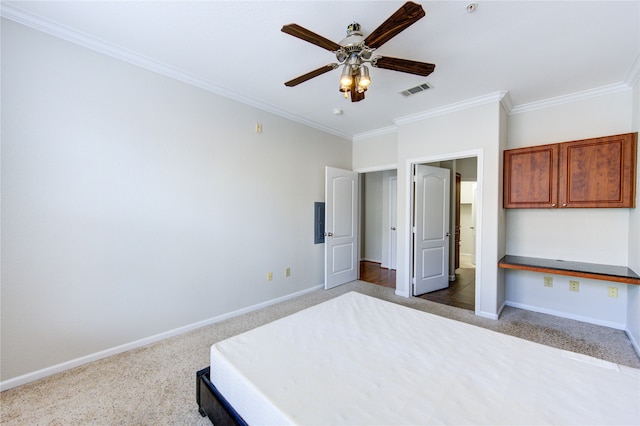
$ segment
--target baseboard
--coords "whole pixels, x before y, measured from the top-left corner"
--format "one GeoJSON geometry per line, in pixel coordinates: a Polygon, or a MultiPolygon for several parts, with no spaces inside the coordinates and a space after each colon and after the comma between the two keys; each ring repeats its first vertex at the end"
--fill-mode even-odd
{"type": "Polygon", "coordinates": [[[0,382],[0,392],[19,386],[92,362],[134,349],[152,344],[174,336],[178,335],[240,315],[254,311],[324,288],[323,284],[314,287],[244,308],[191,324],[128,343],[91,354],[55,365],[0,382]]]}
{"type": "Polygon", "coordinates": [[[409,292],[401,291],[400,291],[396,289],[395,291],[395,295],[396,295],[407,298],[411,297],[411,294],[409,292]]]}
{"type": "Polygon", "coordinates": [[[499,314],[497,314],[481,311],[476,311],[475,314],[477,316],[494,320],[498,320],[499,316],[499,314]]]}
{"type": "Polygon", "coordinates": [[[507,306],[506,301],[504,301],[498,310],[497,315],[498,319],[499,318],[502,312],[506,306],[507,306]]]}
{"type": "Polygon", "coordinates": [[[627,324],[601,320],[594,318],[578,315],[568,313],[524,304],[508,301],[506,301],[506,306],[547,314],[555,316],[579,321],[593,324],[626,331],[626,325],[627,324]]]}
{"type": "Polygon", "coordinates": [[[629,328],[625,328],[625,333],[629,339],[637,355],[640,357],[640,346],[636,340],[635,339],[633,335],[628,329],[629,328]]]}
{"type": "Polygon", "coordinates": [[[369,262],[381,264],[382,263],[381,260],[372,259],[368,258],[361,258],[360,261],[364,261],[369,262]]]}
{"type": "Polygon", "coordinates": [[[481,317],[493,320],[498,320],[500,315],[504,308],[506,302],[503,302],[503,303],[498,310],[497,313],[488,312],[479,310],[478,308],[478,304],[476,302],[476,309],[474,312],[475,315],[481,317]]]}

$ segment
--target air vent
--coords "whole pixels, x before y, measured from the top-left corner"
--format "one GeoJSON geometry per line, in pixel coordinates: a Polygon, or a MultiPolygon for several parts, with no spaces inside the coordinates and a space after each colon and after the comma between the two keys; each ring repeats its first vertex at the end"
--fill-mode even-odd
{"type": "Polygon", "coordinates": [[[434,87],[428,83],[423,83],[423,84],[410,88],[399,93],[406,97],[420,93],[432,88],[434,87]]]}

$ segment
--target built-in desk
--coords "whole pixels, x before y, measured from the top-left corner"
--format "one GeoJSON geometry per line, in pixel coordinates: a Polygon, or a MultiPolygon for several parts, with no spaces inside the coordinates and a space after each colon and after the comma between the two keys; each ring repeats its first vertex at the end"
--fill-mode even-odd
{"type": "Polygon", "coordinates": [[[507,255],[498,261],[499,268],[524,270],[561,275],[578,277],[640,285],[640,276],[628,267],[570,261],[558,260],[519,256],[507,255]]]}

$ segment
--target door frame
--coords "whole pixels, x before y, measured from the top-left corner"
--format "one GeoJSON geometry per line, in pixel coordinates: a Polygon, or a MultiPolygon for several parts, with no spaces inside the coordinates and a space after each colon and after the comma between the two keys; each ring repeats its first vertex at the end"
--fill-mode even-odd
{"type": "Polygon", "coordinates": [[[475,281],[475,313],[479,314],[481,304],[477,302],[481,300],[482,290],[482,253],[481,246],[483,228],[482,230],[483,158],[483,149],[472,150],[431,156],[408,159],[405,165],[405,206],[404,229],[400,230],[406,237],[404,251],[409,254],[405,259],[405,263],[403,266],[406,272],[404,275],[405,281],[400,289],[400,283],[397,283],[396,294],[402,295],[406,292],[406,297],[411,297],[413,263],[412,234],[412,214],[414,206],[413,191],[413,166],[417,164],[431,163],[441,161],[448,161],[466,158],[476,157],[477,167],[477,204],[476,217],[477,221],[476,230],[476,258],[475,281]]]}

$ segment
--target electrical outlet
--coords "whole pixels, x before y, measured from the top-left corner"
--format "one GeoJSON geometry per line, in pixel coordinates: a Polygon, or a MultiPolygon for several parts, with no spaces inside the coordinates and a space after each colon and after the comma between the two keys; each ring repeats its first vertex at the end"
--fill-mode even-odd
{"type": "Polygon", "coordinates": [[[608,286],[608,297],[617,298],[618,296],[618,288],[614,286],[608,286]]]}
{"type": "Polygon", "coordinates": [[[290,267],[287,267],[285,270],[285,277],[290,277],[291,273],[290,267]]]}
{"type": "Polygon", "coordinates": [[[268,272],[267,275],[267,279],[268,281],[272,281],[273,279],[273,274],[272,272],[268,272]]]}
{"type": "Polygon", "coordinates": [[[544,277],[544,286],[547,287],[553,287],[553,277],[544,277]]]}
{"type": "Polygon", "coordinates": [[[573,292],[579,292],[579,283],[578,281],[570,280],[569,283],[569,290],[573,292]]]}

